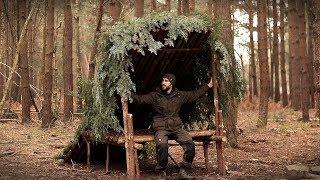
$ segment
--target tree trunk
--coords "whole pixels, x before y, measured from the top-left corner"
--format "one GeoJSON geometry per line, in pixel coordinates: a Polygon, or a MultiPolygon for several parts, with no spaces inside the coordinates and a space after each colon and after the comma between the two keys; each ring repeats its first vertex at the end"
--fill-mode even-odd
{"type": "Polygon", "coordinates": [[[259,115],[257,123],[257,127],[265,127],[267,126],[268,106],[268,99],[269,95],[268,92],[270,83],[269,82],[269,72],[267,46],[267,33],[266,12],[266,4],[264,0],[257,0],[258,10],[258,53],[260,72],[260,98],[259,111],[259,115]]]}
{"type": "Polygon", "coordinates": [[[81,111],[83,107],[82,103],[82,99],[80,96],[82,90],[80,84],[82,79],[81,62],[81,58],[80,39],[80,27],[79,23],[80,19],[80,0],[76,0],[75,7],[76,8],[75,13],[75,43],[76,57],[77,67],[76,65],[77,79],[76,84],[77,90],[77,94],[78,96],[76,101],[77,107],[77,112],[79,112],[81,111]]]}
{"type": "Polygon", "coordinates": [[[280,48],[280,53],[281,71],[281,78],[282,96],[282,101],[283,107],[286,107],[288,104],[287,86],[286,75],[286,69],[285,64],[286,66],[285,49],[285,37],[284,39],[285,33],[285,24],[284,20],[285,16],[284,12],[286,7],[285,6],[285,0],[280,0],[280,37],[281,41],[280,48]]]}
{"type": "Polygon", "coordinates": [[[151,6],[152,11],[156,11],[157,9],[157,1],[155,0],[150,0],[151,6]]]}
{"type": "Polygon", "coordinates": [[[97,53],[98,45],[98,41],[101,30],[102,19],[104,7],[104,0],[100,0],[99,3],[99,8],[97,16],[97,26],[94,34],[94,38],[92,48],[90,57],[89,70],[89,78],[92,79],[94,78],[95,70],[95,66],[96,62],[95,61],[95,57],[97,53]]]}
{"type": "Polygon", "coordinates": [[[252,73],[251,66],[251,62],[249,62],[249,68],[248,79],[249,83],[248,81],[249,87],[249,102],[253,102],[253,93],[252,78],[252,73]]]}
{"type": "Polygon", "coordinates": [[[194,14],[195,10],[195,0],[190,0],[190,14],[194,14]]]}
{"type": "Polygon", "coordinates": [[[44,94],[44,98],[41,112],[42,114],[42,125],[41,123],[42,128],[48,128],[53,122],[52,102],[53,78],[53,71],[52,67],[53,63],[54,45],[54,0],[46,0],[46,9],[47,11],[45,21],[46,26],[45,24],[46,29],[44,29],[46,38],[45,52],[44,71],[45,71],[44,78],[44,82],[43,89],[45,89],[44,94]]]}
{"type": "MultiPolygon", "coordinates": [[[[42,61],[40,65],[40,78],[39,82],[41,86],[40,87],[41,93],[42,91],[42,97],[44,94],[44,88],[45,90],[44,84],[45,68],[45,64],[46,48],[46,44],[47,46],[46,39],[46,32],[47,26],[46,19],[44,21],[43,36],[42,41],[43,39],[42,53],[41,55],[42,61]]],[[[46,18],[47,16],[47,4],[44,9],[44,17],[46,18]]]]}
{"type": "Polygon", "coordinates": [[[313,36],[312,31],[313,33],[313,27],[312,22],[313,24],[312,11],[311,13],[312,6],[311,1],[306,1],[307,5],[308,21],[308,42],[308,58],[309,60],[308,65],[309,79],[310,91],[310,95],[311,99],[310,100],[310,108],[314,108],[315,106],[315,96],[314,79],[314,75],[315,73],[313,67],[314,63],[314,59],[313,48],[314,50],[313,43],[313,36]]]}
{"type": "Polygon", "coordinates": [[[189,0],[182,0],[182,11],[183,15],[188,16],[190,15],[189,4],[189,0]]]}
{"type": "MultiPolygon", "coordinates": [[[[231,61],[231,67],[236,67],[236,62],[234,57],[233,46],[233,35],[231,19],[231,2],[228,0],[217,0],[212,3],[214,3],[213,7],[215,8],[215,18],[224,21],[224,22],[221,28],[221,32],[224,32],[220,34],[219,33],[219,38],[227,47],[232,58],[231,61]]],[[[226,133],[230,146],[234,148],[238,147],[237,133],[236,129],[237,117],[237,111],[238,103],[233,96],[229,93],[228,92],[228,97],[226,111],[228,111],[224,113],[225,117],[224,118],[224,126],[226,129],[226,133]]],[[[225,82],[225,86],[221,86],[224,88],[228,87],[226,82],[225,82]]],[[[227,93],[228,89],[221,89],[221,91],[226,91],[227,93]]],[[[232,73],[230,79],[234,78],[232,73]]]]}
{"type": "Polygon", "coordinates": [[[273,41],[273,58],[275,75],[274,94],[274,100],[275,102],[279,102],[280,100],[280,96],[279,77],[279,55],[278,30],[278,15],[277,4],[277,0],[273,0],[273,20],[274,18],[273,25],[273,34],[274,32],[273,41]]]}
{"type": "Polygon", "coordinates": [[[305,5],[304,0],[297,0],[298,13],[299,17],[298,21],[299,29],[299,37],[300,41],[299,45],[299,58],[301,62],[301,91],[301,99],[302,119],[304,121],[310,121],[309,116],[309,110],[310,94],[309,96],[310,90],[309,80],[308,67],[308,58],[306,58],[306,54],[307,50],[306,45],[306,26],[305,5]]]}
{"type": "MultiPolygon", "coordinates": [[[[19,90],[20,88],[20,79],[19,75],[21,76],[21,65],[20,63],[21,59],[21,55],[18,55],[18,60],[17,71],[16,71],[18,74],[13,74],[13,82],[14,82],[12,86],[11,93],[13,94],[11,94],[13,101],[16,101],[21,103],[21,94],[19,90]]],[[[18,39],[19,41],[19,34],[21,33],[21,23],[22,19],[20,19],[21,4],[20,0],[17,0],[15,5],[16,10],[16,14],[17,12],[15,19],[16,17],[16,37],[18,37],[18,38],[14,39],[13,42],[15,45],[17,42],[18,39]]]]}
{"type": "MultiPolygon", "coordinates": [[[[2,64],[1,63],[5,63],[4,60],[5,48],[4,43],[5,45],[5,36],[1,32],[0,37],[0,99],[2,98],[3,94],[4,85],[5,79],[4,80],[5,76],[4,65],[2,64]]],[[[3,32],[5,32],[5,29],[3,27],[4,23],[4,19],[2,13],[0,13],[0,31],[3,32]]],[[[0,2],[0,12],[4,11],[3,10],[3,4],[1,0],[0,2]]],[[[8,37],[8,34],[7,35],[8,37]]]]}
{"type": "Polygon", "coordinates": [[[144,13],[144,0],[135,0],[135,17],[143,17],[144,13]]]}
{"type": "Polygon", "coordinates": [[[178,0],[177,10],[177,14],[180,15],[182,14],[182,2],[181,1],[183,0],[178,0]]]}
{"type": "Polygon", "coordinates": [[[4,93],[2,99],[0,103],[0,113],[2,113],[4,102],[9,91],[9,89],[11,89],[13,74],[14,71],[16,71],[18,65],[19,55],[22,49],[24,44],[25,44],[25,40],[27,31],[27,27],[29,26],[31,18],[33,15],[35,11],[35,5],[37,5],[37,0],[36,0],[25,22],[21,32],[19,40],[17,44],[16,52],[13,63],[12,68],[12,70],[9,75],[4,88],[4,93]]]}
{"type": "Polygon", "coordinates": [[[207,13],[209,17],[213,17],[213,1],[211,0],[207,0],[207,13]]]}
{"type": "Polygon", "coordinates": [[[119,21],[122,8],[120,3],[119,2],[115,0],[110,0],[112,1],[109,1],[108,9],[109,15],[112,19],[111,25],[112,24],[113,24],[118,21],[119,21]]]}
{"type": "Polygon", "coordinates": [[[73,90],[73,76],[72,69],[73,71],[72,64],[72,53],[73,47],[72,49],[73,29],[72,20],[71,1],[69,0],[65,0],[64,3],[64,25],[63,46],[63,60],[64,88],[64,121],[69,121],[72,116],[73,110],[73,97],[71,94],[73,90]]]}
{"type": "Polygon", "coordinates": [[[312,11],[313,22],[312,20],[313,28],[312,26],[313,32],[313,36],[314,44],[313,48],[314,56],[314,71],[315,73],[314,78],[315,82],[314,86],[316,91],[316,116],[319,120],[320,118],[320,1],[316,0],[311,1],[313,2],[313,4],[311,11],[312,11]]]}
{"type": "Polygon", "coordinates": [[[298,18],[296,2],[292,0],[288,1],[289,7],[288,18],[290,31],[289,34],[290,45],[289,48],[290,52],[291,70],[291,81],[292,81],[290,93],[291,99],[291,107],[295,110],[299,110],[300,108],[300,82],[301,76],[300,71],[301,63],[298,56],[298,52],[299,38],[298,33],[299,33],[297,20],[298,18]]]}
{"type": "Polygon", "coordinates": [[[270,67],[270,86],[269,90],[270,92],[269,96],[272,100],[274,96],[274,63],[272,55],[273,55],[273,48],[272,43],[273,31],[271,29],[271,23],[269,19],[269,18],[273,16],[271,14],[270,5],[272,0],[267,0],[267,18],[268,34],[269,51],[270,67]]]}
{"type": "Polygon", "coordinates": [[[171,0],[166,0],[165,3],[165,11],[171,11],[171,0]]]}
{"type": "Polygon", "coordinates": [[[253,93],[256,97],[258,95],[257,78],[256,68],[255,59],[255,50],[254,46],[253,31],[254,31],[253,24],[253,18],[254,14],[253,9],[253,2],[252,0],[248,3],[249,5],[249,22],[250,40],[250,70],[251,70],[249,74],[250,74],[250,79],[252,80],[252,84],[249,85],[252,87],[253,93]]]}
{"type": "MultiPolygon", "coordinates": [[[[21,46],[21,50],[19,54],[19,62],[21,70],[21,92],[22,100],[21,98],[22,112],[22,123],[29,123],[30,121],[30,108],[31,104],[30,99],[30,94],[29,71],[27,53],[27,41],[23,41],[21,46]]],[[[22,27],[26,20],[26,10],[27,12],[26,4],[26,0],[21,0],[17,3],[19,3],[19,19],[20,27],[22,27]]],[[[27,37],[30,32],[29,31],[30,26],[26,26],[26,35],[27,37]]],[[[32,21],[32,19],[29,20],[32,21]]]]}

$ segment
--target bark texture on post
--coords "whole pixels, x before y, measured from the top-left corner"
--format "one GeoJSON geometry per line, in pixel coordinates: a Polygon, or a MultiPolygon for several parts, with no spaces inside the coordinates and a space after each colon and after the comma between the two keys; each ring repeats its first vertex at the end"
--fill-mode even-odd
{"type": "Polygon", "coordinates": [[[279,57],[278,34],[278,12],[277,0],[273,0],[273,54],[272,56],[274,64],[274,70],[275,74],[274,81],[275,81],[274,86],[274,101],[279,103],[280,99],[279,74],[279,57]]]}
{"type": "Polygon", "coordinates": [[[99,8],[97,16],[97,26],[94,34],[94,38],[92,48],[90,57],[89,70],[89,79],[93,79],[94,78],[95,70],[95,66],[96,62],[95,61],[95,57],[97,53],[98,45],[98,40],[100,35],[101,29],[102,20],[104,7],[104,0],[100,0],[99,3],[99,8]]]}
{"type": "Polygon", "coordinates": [[[258,5],[258,54],[260,70],[260,96],[259,113],[259,117],[257,123],[257,127],[266,127],[267,123],[268,109],[268,101],[269,93],[268,95],[269,85],[269,68],[268,64],[267,47],[267,33],[266,12],[266,4],[264,0],[259,0],[257,1],[258,5]]]}
{"type": "MultiPolygon", "coordinates": [[[[226,44],[231,56],[232,56],[231,61],[231,67],[236,67],[236,62],[234,57],[233,46],[233,35],[231,17],[231,2],[228,0],[217,0],[213,1],[214,5],[213,6],[214,8],[215,18],[224,21],[223,26],[222,24],[221,31],[222,33],[218,35],[219,40],[226,44]]],[[[226,135],[228,139],[228,141],[231,147],[236,148],[238,147],[238,143],[237,136],[238,136],[236,128],[237,118],[237,111],[238,103],[235,98],[230,94],[232,93],[228,93],[228,98],[226,108],[226,112],[223,114],[225,115],[224,120],[224,126],[226,130],[226,135]]],[[[227,87],[223,86],[220,88],[222,92],[223,91],[227,92],[229,90],[227,89],[222,89],[227,87]]],[[[230,74],[230,78],[234,80],[234,74],[230,74]]],[[[222,82],[226,84],[228,83],[224,82],[222,82]]]]}
{"type": "MultiPolygon", "coordinates": [[[[213,89],[214,101],[214,109],[215,119],[213,119],[213,121],[216,126],[216,135],[220,136],[221,135],[223,130],[222,127],[222,113],[220,109],[219,111],[219,105],[218,86],[217,77],[216,73],[217,65],[215,57],[215,53],[216,52],[212,51],[211,58],[211,66],[212,76],[211,76],[213,84],[212,91],[213,89]]],[[[224,175],[226,174],[225,161],[223,156],[223,152],[222,141],[216,141],[216,145],[217,157],[218,168],[219,174],[224,175]]]]}
{"type": "Polygon", "coordinates": [[[128,100],[126,97],[122,97],[121,100],[123,116],[124,129],[125,141],[126,154],[127,174],[127,178],[130,180],[134,180],[135,178],[135,158],[134,142],[132,118],[131,115],[128,114],[128,100]]]}
{"type": "Polygon", "coordinates": [[[304,0],[297,0],[298,2],[297,7],[299,7],[298,9],[298,13],[299,19],[298,17],[299,31],[299,37],[300,41],[299,46],[299,58],[301,62],[301,100],[302,120],[305,121],[309,121],[309,114],[310,94],[309,96],[310,90],[309,80],[308,67],[308,58],[306,58],[306,54],[307,50],[306,45],[306,23],[305,8],[305,4],[304,0]]]}
{"type": "Polygon", "coordinates": [[[63,46],[63,59],[64,89],[63,94],[64,92],[64,121],[68,121],[71,119],[73,111],[73,97],[71,94],[73,90],[73,77],[72,68],[73,70],[72,63],[73,59],[72,55],[73,45],[72,43],[73,39],[73,29],[72,18],[71,1],[69,0],[65,0],[64,3],[64,25],[63,46]]]}
{"type": "Polygon", "coordinates": [[[285,0],[280,0],[280,37],[281,41],[280,46],[280,54],[281,72],[281,79],[282,97],[282,101],[283,107],[286,107],[288,104],[287,83],[286,76],[286,67],[285,48],[285,37],[284,39],[285,33],[285,24],[284,20],[285,16],[284,10],[285,12],[285,0]]]}
{"type": "Polygon", "coordinates": [[[43,30],[47,33],[45,33],[46,45],[43,45],[47,48],[45,48],[44,75],[44,83],[43,87],[44,91],[44,98],[41,112],[42,114],[42,125],[41,123],[42,128],[46,128],[50,127],[51,123],[53,123],[52,101],[53,79],[53,65],[54,43],[54,0],[46,0],[46,20],[45,24],[46,29],[43,30]]]}
{"type": "Polygon", "coordinates": [[[315,78],[315,82],[314,86],[316,90],[316,102],[317,102],[316,106],[317,114],[316,112],[316,117],[320,119],[320,1],[316,0],[312,0],[313,4],[312,13],[314,19],[313,20],[313,28],[314,48],[313,50],[314,54],[314,66],[315,78]]]}
{"type": "Polygon", "coordinates": [[[135,5],[134,3],[135,7],[135,17],[143,17],[144,13],[144,0],[135,0],[135,5]]]}
{"type": "Polygon", "coordinates": [[[299,38],[298,34],[299,32],[297,20],[298,20],[298,16],[296,0],[289,0],[288,3],[289,7],[288,9],[289,35],[290,44],[289,45],[291,69],[290,71],[291,79],[291,87],[290,91],[291,101],[291,107],[295,110],[299,110],[300,108],[300,83],[301,75],[300,71],[301,63],[298,57],[298,52],[299,38]]]}

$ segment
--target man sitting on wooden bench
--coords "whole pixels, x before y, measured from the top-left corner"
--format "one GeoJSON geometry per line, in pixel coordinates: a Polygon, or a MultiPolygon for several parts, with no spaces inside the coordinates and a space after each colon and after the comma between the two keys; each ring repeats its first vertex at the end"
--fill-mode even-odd
{"type": "Polygon", "coordinates": [[[161,85],[161,89],[157,87],[156,91],[145,95],[141,95],[133,94],[133,98],[134,102],[141,104],[143,103],[152,105],[155,110],[156,114],[153,119],[153,125],[156,147],[157,159],[157,163],[156,170],[162,171],[164,176],[168,161],[168,138],[174,139],[183,147],[184,151],[183,162],[180,163],[180,167],[179,174],[180,178],[185,179],[190,179],[195,178],[188,175],[185,170],[190,169],[195,155],[195,145],[191,137],[186,130],[183,129],[183,124],[179,116],[179,112],[183,104],[188,102],[192,102],[196,100],[203,95],[204,95],[207,90],[213,86],[212,80],[211,78],[210,83],[202,86],[198,90],[192,91],[180,91],[175,87],[176,77],[172,74],[165,74],[162,79],[161,85]]]}

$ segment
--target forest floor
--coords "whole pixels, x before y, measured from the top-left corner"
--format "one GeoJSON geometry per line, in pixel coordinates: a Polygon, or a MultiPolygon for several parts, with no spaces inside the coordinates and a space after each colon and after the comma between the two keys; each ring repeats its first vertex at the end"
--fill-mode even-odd
{"type": "MultiPolygon", "coordinates": [[[[205,170],[202,148],[198,147],[196,149],[197,154],[194,163],[193,174],[200,179],[279,179],[286,178],[285,170],[287,165],[297,164],[312,165],[320,166],[320,124],[318,119],[314,119],[315,114],[314,109],[310,111],[311,122],[305,123],[298,120],[301,116],[301,113],[288,108],[281,108],[281,104],[270,104],[269,111],[268,126],[262,130],[255,127],[258,114],[257,106],[258,102],[252,104],[245,102],[240,105],[239,110],[238,127],[241,131],[239,138],[239,148],[235,149],[229,147],[225,145],[224,152],[228,172],[228,176],[218,176],[216,170],[216,161],[215,146],[210,145],[210,163],[211,169],[205,170]]],[[[32,123],[28,126],[24,125],[17,121],[12,121],[0,122],[0,179],[125,179],[125,165],[116,168],[109,174],[105,174],[104,169],[104,164],[94,164],[89,172],[86,165],[74,162],[73,164],[62,164],[54,158],[73,138],[76,129],[80,121],[75,119],[72,123],[66,124],[57,122],[55,126],[47,130],[42,130],[40,127],[41,123],[35,116],[32,123]]],[[[140,163],[142,179],[156,179],[157,175],[154,171],[155,160],[145,160],[140,163]]],[[[170,147],[169,152],[177,161],[181,160],[182,149],[179,147],[170,147]]],[[[168,175],[172,180],[178,176],[177,168],[170,160],[168,175]]]]}

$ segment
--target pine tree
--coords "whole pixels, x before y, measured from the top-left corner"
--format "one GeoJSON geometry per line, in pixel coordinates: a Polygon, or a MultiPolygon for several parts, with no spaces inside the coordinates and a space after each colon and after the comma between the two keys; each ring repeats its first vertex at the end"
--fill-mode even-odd
{"type": "Polygon", "coordinates": [[[285,33],[285,21],[284,23],[285,15],[285,0],[280,0],[280,37],[281,41],[280,46],[280,54],[281,72],[281,79],[282,97],[282,101],[283,107],[286,107],[288,104],[287,85],[286,74],[286,67],[285,48],[285,37],[284,39],[285,33]]]}
{"type": "Polygon", "coordinates": [[[289,43],[290,59],[290,71],[289,75],[291,76],[291,83],[290,81],[291,87],[290,91],[291,103],[291,107],[295,110],[299,110],[300,108],[300,82],[301,76],[300,72],[301,62],[299,61],[298,54],[298,48],[299,42],[298,33],[299,33],[297,20],[298,18],[297,11],[297,7],[296,0],[288,1],[289,7],[288,12],[289,32],[289,37],[290,45],[289,43]]]}
{"type": "Polygon", "coordinates": [[[259,117],[257,123],[257,127],[265,127],[267,124],[268,109],[269,85],[269,69],[268,65],[267,46],[267,33],[266,12],[266,2],[263,0],[257,0],[258,8],[258,53],[260,72],[260,96],[259,113],[259,117]]]}
{"type": "Polygon", "coordinates": [[[144,0],[135,0],[135,5],[134,3],[135,7],[135,17],[142,17],[144,14],[144,0]]]}
{"type": "Polygon", "coordinates": [[[44,70],[44,76],[43,89],[45,89],[44,94],[44,98],[41,112],[42,114],[42,122],[41,126],[44,128],[48,128],[53,122],[52,102],[53,80],[53,66],[54,44],[54,0],[46,0],[45,9],[47,10],[45,20],[45,24],[46,29],[44,29],[45,33],[45,38],[46,40],[44,46],[45,53],[44,70]]]}
{"type": "Polygon", "coordinates": [[[274,100],[275,102],[279,102],[280,100],[280,96],[279,77],[279,55],[278,36],[278,12],[277,0],[273,0],[273,50],[272,57],[274,64],[274,100]]]}
{"type": "Polygon", "coordinates": [[[73,44],[72,46],[73,38],[73,27],[72,18],[71,1],[69,0],[65,0],[64,3],[64,25],[63,46],[63,65],[64,81],[63,79],[64,85],[64,92],[63,90],[64,96],[64,121],[68,121],[71,119],[73,112],[73,97],[71,93],[72,93],[73,89],[73,82],[72,63],[73,59],[72,56],[73,44]]]}
{"type": "Polygon", "coordinates": [[[308,71],[308,58],[306,58],[307,47],[306,46],[306,22],[305,9],[305,5],[304,0],[297,0],[298,13],[299,19],[298,18],[299,32],[299,37],[300,41],[299,46],[299,58],[301,62],[301,71],[300,69],[301,75],[301,100],[302,120],[305,121],[309,121],[309,113],[310,97],[309,92],[310,94],[309,76],[308,71]]]}

